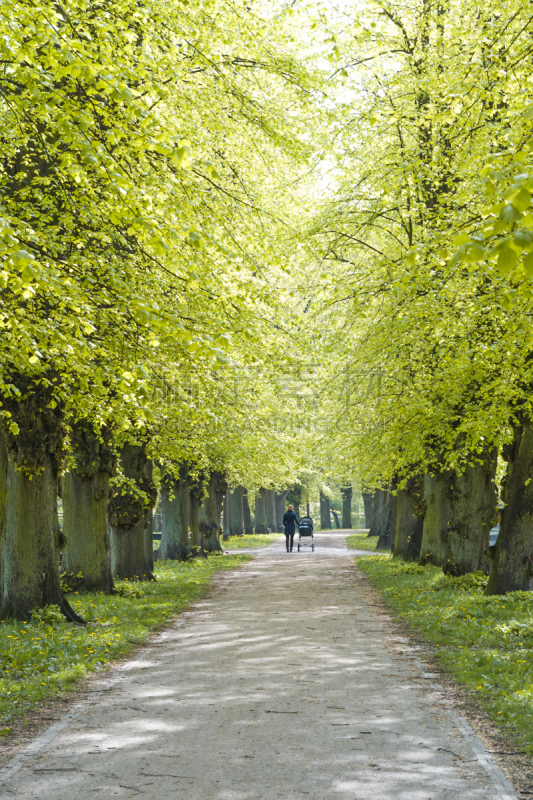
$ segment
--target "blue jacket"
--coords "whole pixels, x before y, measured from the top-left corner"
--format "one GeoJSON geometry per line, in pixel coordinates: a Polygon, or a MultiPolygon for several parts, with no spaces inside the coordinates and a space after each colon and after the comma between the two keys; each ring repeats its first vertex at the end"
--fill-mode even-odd
{"type": "Polygon", "coordinates": [[[295,525],[299,525],[299,521],[295,512],[293,511],[286,511],[283,518],[284,531],[286,535],[294,535],[295,531],[295,525]]]}

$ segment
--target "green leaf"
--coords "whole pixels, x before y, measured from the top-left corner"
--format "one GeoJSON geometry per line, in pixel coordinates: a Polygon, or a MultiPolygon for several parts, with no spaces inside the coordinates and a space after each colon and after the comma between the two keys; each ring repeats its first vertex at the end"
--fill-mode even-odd
{"type": "Polygon", "coordinates": [[[517,262],[517,252],[511,248],[506,246],[499,253],[496,266],[503,277],[508,274],[513,269],[517,262]]]}
{"type": "Polygon", "coordinates": [[[515,244],[522,248],[524,248],[533,243],[533,233],[529,231],[522,229],[518,229],[513,235],[513,240],[515,244]]]}
{"type": "Polygon", "coordinates": [[[531,202],[531,193],[525,189],[523,187],[515,198],[513,198],[512,202],[512,206],[520,212],[524,212],[529,206],[531,202]]]}
{"type": "Polygon", "coordinates": [[[519,221],[522,217],[522,213],[521,213],[511,204],[506,204],[500,212],[499,217],[502,220],[507,223],[511,223],[519,221]]]}
{"type": "Polygon", "coordinates": [[[24,266],[35,259],[30,253],[25,250],[19,250],[13,254],[13,259],[16,266],[20,267],[24,266]]]}
{"type": "Polygon", "coordinates": [[[28,283],[32,281],[36,276],[36,272],[28,262],[23,270],[21,277],[24,282],[28,283]]]}
{"type": "Polygon", "coordinates": [[[529,253],[523,260],[523,266],[526,272],[527,276],[530,280],[533,280],[533,253],[529,253]]]}
{"type": "Polygon", "coordinates": [[[459,247],[462,245],[467,244],[470,240],[470,236],[466,233],[462,233],[454,237],[453,242],[453,243],[455,247],[459,247]]]}

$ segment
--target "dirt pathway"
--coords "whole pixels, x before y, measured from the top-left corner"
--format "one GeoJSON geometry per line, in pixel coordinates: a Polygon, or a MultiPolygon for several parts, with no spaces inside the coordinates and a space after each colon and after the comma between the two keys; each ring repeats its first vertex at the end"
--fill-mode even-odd
{"type": "Polygon", "coordinates": [[[272,544],[241,570],[221,576],[216,590],[142,652],[139,659],[114,670],[112,678],[100,683],[89,699],[35,741],[25,753],[0,770],[0,797],[21,800],[87,800],[91,798],[146,798],[150,800],[270,800],[277,797],[322,800],[506,800],[517,797],[494,764],[483,767],[485,756],[480,742],[459,727],[421,673],[414,650],[394,654],[385,636],[383,617],[368,605],[345,546],[345,534],[318,534],[316,552],[285,554],[283,541],[272,544]]]}

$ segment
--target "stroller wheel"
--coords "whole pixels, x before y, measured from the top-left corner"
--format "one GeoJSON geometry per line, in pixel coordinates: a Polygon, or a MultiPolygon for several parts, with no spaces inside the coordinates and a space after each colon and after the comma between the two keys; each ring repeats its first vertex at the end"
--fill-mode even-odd
{"type": "Polygon", "coordinates": [[[300,543],[298,543],[298,552],[300,552],[300,543]]]}
{"type": "Polygon", "coordinates": [[[312,546],[312,550],[314,553],[315,546],[313,541],[312,546]]]}

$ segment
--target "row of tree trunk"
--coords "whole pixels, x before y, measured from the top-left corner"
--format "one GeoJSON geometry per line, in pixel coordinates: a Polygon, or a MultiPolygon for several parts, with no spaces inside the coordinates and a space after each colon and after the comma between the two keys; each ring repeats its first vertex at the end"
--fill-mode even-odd
{"type": "Polygon", "coordinates": [[[320,526],[321,530],[330,530],[332,526],[331,523],[331,517],[333,516],[336,529],[352,529],[352,513],[351,511],[353,491],[351,486],[341,487],[342,507],[342,519],[339,518],[339,513],[332,509],[329,497],[320,491],[320,526]]]}
{"type": "MultiPolygon", "coordinates": [[[[103,427],[98,434],[90,423],[79,422],[71,430],[71,447],[64,475],[60,478],[62,440],[59,421],[50,413],[43,422],[43,413],[35,416],[42,429],[35,422],[27,437],[12,436],[4,429],[0,444],[0,574],[2,591],[0,619],[12,616],[27,620],[32,610],[50,604],[58,604],[67,619],[81,621],[61,593],[60,554],[67,579],[75,577],[78,591],[114,592],[114,579],[153,580],[153,557],[152,509],[158,497],[145,444],[125,444],[120,451],[121,482],[113,481],[117,466],[109,431],[103,427]],[[57,508],[59,494],[63,498],[63,530],[59,528],[57,508]],[[54,421],[59,432],[54,436],[54,421]],[[53,447],[57,437],[57,454],[53,447]]],[[[162,480],[163,525],[161,555],[185,560],[191,553],[198,554],[220,550],[220,510],[227,487],[224,476],[216,472],[202,479],[190,473],[187,465],[182,465],[176,475],[168,472],[162,480]]]]}
{"type": "Polygon", "coordinates": [[[286,500],[289,490],[284,490],[280,492],[261,488],[255,497],[255,533],[279,532],[283,532],[284,528],[283,523],[283,516],[285,512],[286,500]]]}
{"type": "Polygon", "coordinates": [[[394,484],[374,492],[369,535],[378,535],[377,549],[390,548],[395,556],[425,564],[429,563],[442,567],[445,574],[460,575],[481,570],[489,574],[487,594],[500,594],[517,590],[533,589],[533,486],[530,482],[533,475],[533,427],[525,423],[515,428],[513,442],[505,451],[507,468],[502,497],[504,505],[501,515],[500,530],[496,545],[489,548],[490,530],[498,519],[496,483],[497,449],[488,450],[462,472],[449,469],[412,477],[401,490],[394,484]]]}

